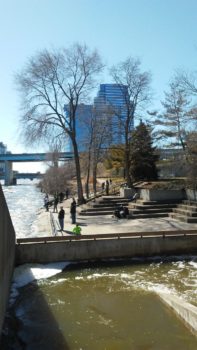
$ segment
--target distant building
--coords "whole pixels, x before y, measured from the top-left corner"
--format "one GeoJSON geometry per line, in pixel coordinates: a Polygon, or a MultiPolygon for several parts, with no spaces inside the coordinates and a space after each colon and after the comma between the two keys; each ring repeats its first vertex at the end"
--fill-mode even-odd
{"type": "Polygon", "coordinates": [[[0,154],[6,154],[7,152],[7,146],[2,143],[4,142],[0,142],[0,154]]]}
{"type": "MultiPolygon", "coordinates": [[[[88,131],[89,125],[91,124],[87,122],[90,121],[93,110],[93,105],[79,104],[77,108],[76,115],[76,139],[80,150],[84,150],[86,148],[88,131]]],[[[69,120],[69,105],[64,105],[64,110],[67,120],[69,120]]],[[[71,151],[72,149],[72,145],[70,140],[68,140],[67,147],[66,151],[71,151]]]]}
{"type": "MultiPolygon", "coordinates": [[[[128,88],[126,85],[112,84],[101,84],[96,98],[94,100],[94,106],[96,110],[100,110],[103,111],[107,107],[111,112],[111,116],[109,116],[111,125],[112,135],[112,143],[117,144],[125,143],[124,142],[122,122],[126,119],[127,112],[126,105],[126,101],[128,94],[128,88]]],[[[133,126],[130,127],[133,128],[133,126]]]]}
{"type": "MultiPolygon", "coordinates": [[[[4,142],[0,142],[0,154],[4,154],[8,153],[7,148],[8,147],[4,144],[2,143],[4,142]]],[[[5,164],[0,162],[0,174],[4,173],[5,171],[5,164]]]]}
{"type": "MultiPolygon", "coordinates": [[[[80,151],[86,148],[88,131],[92,114],[95,113],[101,117],[101,123],[103,114],[106,114],[107,118],[109,118],[109,137],[110,143],[117,144],[124,143],[123,130],[121,122],[126,118],[126,103],[125,103],[128,93],[128,89],[126,85],[112,84],[101,84],[98,91],[97,95],[94,99],[94,104],[92,105],[81,104],[77,107],[76,116],[76,137],[80,151]]],[[[64,110],[66,118],[69,118],[69,104],[64,105],[64,110]]],[[[73,148],[70,141],[68,141],[67,149],[65,150],[69,151],[73,148]]]]}

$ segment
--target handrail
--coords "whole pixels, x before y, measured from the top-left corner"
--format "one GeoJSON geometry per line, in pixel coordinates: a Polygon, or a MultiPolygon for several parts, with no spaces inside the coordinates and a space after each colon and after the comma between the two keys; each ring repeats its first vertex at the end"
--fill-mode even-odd
{"type": "Polygon", "coordinates": [[[32,243],[45,243],[54,242],[84,240],[93,240],[110,239],[133,238],[137,237],[141,238],[150,237],[164,237],[162,238],[169,237],[185,236],[197,235],[197,230],[183,230],[179,231],[165,231],[137,232],[115,233],[98,234],[90,235],[92,234],[73,235],[75,234],[64,236],[57,236],[26,238],[19,238],[16,240],[16,244],[18,244],[25,243],[23,244],[32,243]]]}
{"type": "Polygon", "coordinates": [[[50,210],[50,222],[52,231],[52,235],[55,236],[57,236],[57,230],[53,214],[50,210]]]}
{"type": "MultiPolygon", "coordinates": [[[[97,191],[96,194],[94,194],[88,198],[86,198],[86,203],[93,201],[98,198],[104,195],[106,195],[106,191],[105,189],[103,190],[97,191]]],[[[121,187],[122,183],[118,184],[112,184],[109,188],[109,196],[112,195],[113,195],[119,192],[121,187]]]]}

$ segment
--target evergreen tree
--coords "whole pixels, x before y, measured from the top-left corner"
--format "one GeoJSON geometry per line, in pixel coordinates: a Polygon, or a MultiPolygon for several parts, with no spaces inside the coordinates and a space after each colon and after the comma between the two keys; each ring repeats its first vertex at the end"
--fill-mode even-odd
{"type": "Polygon", "coordinates": [[[162,114],[158,115],[154,122],[154,124],[158,127],[155,133],[161,140],[166,140],[167,142],[166,147],[179,147],[186,151],[186,147],[185,140],[187,133],[188,129],[192,127],[193,116],[193,112],[191,106],[191,102],[188,98],[188,93],[183,90],[178,83],[173,81],[169,87],[169,93],[165,92],[165,99],[162,103],[164,110],[162,114]]]}
{"type": "Polygon", "coordinates": [[[133,181],[144,180],[153,180],[157,179],[158,175],[156,165],[156,161],[158,160],[158,156],[155,152],[155,147],[152,146],[152,141],[151,134],[150,130],[146,124],[141,121],[137,127],[132,134],[130,145],[130,156],[131,154],[130,163],[130,176],[133,181]]]}

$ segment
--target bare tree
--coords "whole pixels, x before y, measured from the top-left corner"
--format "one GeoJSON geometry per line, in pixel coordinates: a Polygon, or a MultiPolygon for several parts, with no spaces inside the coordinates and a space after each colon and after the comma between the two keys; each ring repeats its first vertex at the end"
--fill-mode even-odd
{"type": "Polygon", "coordinates": [[[106,107],[106,110],[103,109],[102,113],[98,110],[95,109],[94,111],[92,123],[92,140],[93,138],[92,147],[92,163],[93,185],[93,189],[95,195],[97,191],[97,172],[99,161],[101,161],[102,160],[105,153],[105,149],[109,147],[109,136],[110,132],[109,127],[109,115],[106,107]]]}
{"type": "Polygon", "coordinates": [[[45,141],[65,138],[67,136],[71,140],[75,161],[79,204],[84,202],[79,156],[79,152],[76,137],[76,131],[77,109],[80,103],[86,101],[95,83],[95,78],[101,71],[103,67],[100,57],[96,51],[92,52],[84,45],[75,44],[71,48],[50,52],[45,50],[32,57],[27,63],[26,67],[16,77],[16,82],[22,98],[21,125],[22,134],[26,143],[32,144],[36,143],[40,140],[45,141]]]}
{"type": "Polygon", "coordinates": [[[52,167],[48,169],[45,174],[42,181],[40,182],[40,186],[44,192],[45,192],[54,196],[54,197],[58,195],[59,193],[65,191],[63,190],[67,187],[68,179],[67,174],[64,167],[52,167]]]}
{"type": "Polygon", "coordinates": [[[89,196],[89,183],[91,171],[92,171],[93,183],[93,190],[96,195],[97,188],[97,170],[98,164],[102,157],[105,152],[105,148],[109,146],[108,137],[109,139],[109,115],[107,106],[101,106],[103,107],[98,109],[93,107],[90,114],[85,119],[81,121],[86,129],[85,135],[84,146],[84,158],[86,169],[86,181],[85,185],[86,187],[86,191],[87,199],[89,196]]]}
{"type": "Polygon", "coordinates": [[[140,116],[140,112],[150,100],[151,95],[150,92],[150,82],[151,80],[149,72],[141,72],[141,64],[140,60],[130,57],[116,66],[111,68],[111,74],[115,83],[119,85],[121,91],[124,99],[124,113],[120,114],[116,113],[118,117],[120,130],[122,130],[122,135],[124,139],[125,148],[124,152],[125,164],[125,177],[128,185],[131,186],[132,185],[130,176],[129,172],[130,164],[130,147],[131,133],[133,129],[134,123],[134,119],[140,116]]]}

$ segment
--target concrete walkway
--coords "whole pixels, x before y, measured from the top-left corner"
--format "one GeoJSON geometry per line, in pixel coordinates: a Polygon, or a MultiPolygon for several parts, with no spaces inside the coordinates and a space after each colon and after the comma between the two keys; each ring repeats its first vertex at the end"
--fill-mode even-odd
{"type": "MultiPolygon", "coordinates": [[[[118,220],[110,215],[100,216],[80,216],[80,209],[78,206],[77,211],[77,223],[81,226],[83,234],[115,233],[138,232],[144,232],[151,231],[149,232],[160,231],[185,230],[197,230],[197,224],[190,224],[178,221],[167,217],[165,218],[134,219],[120,219],[118,220]]],[[[39,236],[48,236],[52,235],[52,232],[50,222],[50,212],[46,212],[43,208],[40,213],[37,223],[39,236]]],[[[71,234],[73,229],[76,226],[71,224],[70,211],[70,206],[72,199],[69,199],[58,205],[58,212],[62,205],[65,211],[64,230],[63,235],[67,235],[71,234]]],[[[53,215],[57,228],[58,226],[58,213],[53,213],[53,215]]],[[[57,235],[62,235],[62,234],[59,230],[57,235]]],[[[53,212],[53,207],[48,210],[53,212]]]]}

